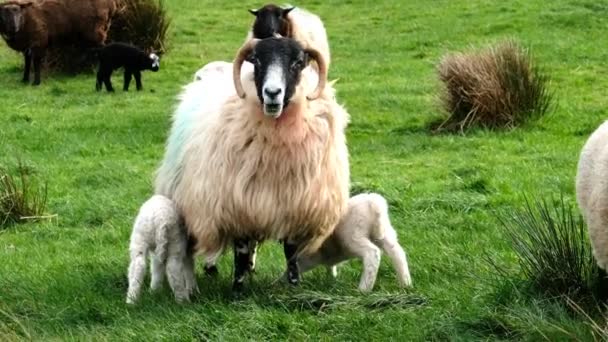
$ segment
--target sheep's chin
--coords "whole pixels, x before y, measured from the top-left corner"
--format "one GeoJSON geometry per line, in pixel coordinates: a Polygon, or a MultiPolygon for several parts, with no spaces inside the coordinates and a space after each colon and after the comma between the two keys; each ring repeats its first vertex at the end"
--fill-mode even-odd
{"type": "Polygon", "coordinates": [[[271,118],[276,119],[282,114],[283,109],[283,105],[281,104],[264,104],[263,109],[264,115],[271,118]]]}

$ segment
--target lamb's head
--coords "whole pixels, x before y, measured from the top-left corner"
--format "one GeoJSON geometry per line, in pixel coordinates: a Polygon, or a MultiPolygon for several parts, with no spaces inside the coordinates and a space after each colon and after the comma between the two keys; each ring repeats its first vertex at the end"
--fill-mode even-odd
{"type": "Polygon", "coordinates": [[[296,87],[300,82],[302,71],[312,59],[319,65],[319,81],[313,93],[307,96],[307,100],[316,100],[324,90],[327,80],[327,66],[321,54],[316,50],[309,48],[304,48],[295,40],[288,38],[269,38],[264,40],[252,39],[245,43],[238,53],[233,64],[233,79],[236,91],[239,97],[243,98],[246,96],[241,81],[241,66],[246,59],[254,64],[254,79],[258,97],[263,107],[264,114],[277,119],[296,93],[296,87]]]}
{"type": "Polygon", "coordinates": [[[287,16],[295,7],[286,8],[282,8],[273,4],[268,4],[257,10],[250,10],[248,11],[256,17],[252,29],[253,37],[261,39],[275,37],[277,34],[286,37],[291,37],[291,26],[287,17],[287,16]]]}
{"type": "Polygon", "coordinates": [[[26,2],[10,1],[0,5],[0,33],[5,39],[13,37],[23,26],[24,22],[24,9],[32,5],[34,3],[30,1],[26,2]]]}
{"type": "Polygon", "coordinates": [[[155,72],[159,70],[160,64],[160,60],[159,56],[154,53],[150,53],[148,57],[149,59],[148,64],[149,62],[149,69],[155,72]]]}

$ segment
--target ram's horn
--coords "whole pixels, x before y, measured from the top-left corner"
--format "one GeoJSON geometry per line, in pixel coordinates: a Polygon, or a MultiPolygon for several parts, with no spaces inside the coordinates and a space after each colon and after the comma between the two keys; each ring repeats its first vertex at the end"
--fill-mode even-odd
{"type": "Polygon", "coordinates": [[[241,80],[241,69],[242,65],[246,59],[251,53],[256,45],[259,41],[259,39],[251,39],[242,46],[239,50],[237,54],[233,63],[233,81],[237,95],[241,98],[245,98],[246,95],[243,88],[241,80]]]}

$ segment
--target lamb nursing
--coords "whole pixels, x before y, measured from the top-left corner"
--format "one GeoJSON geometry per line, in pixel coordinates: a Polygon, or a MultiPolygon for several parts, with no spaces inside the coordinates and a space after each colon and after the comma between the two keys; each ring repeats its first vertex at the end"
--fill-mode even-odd
{"type": "Polygon", "coordinates": [[[335,101],[334,90],[327,83],[327,65],[321,53],[314,49],[302,47],[297,41],[287,38],[270,38],[262,40],[253,39],[246,42],[235,58],[233,85],[226,80],[226,73],[216,72],[203,74],[201,79],[193,83],[204,92],[192,92],[196,99],[184,97],[175,114],[165,156],[157,174],[156,192],[173,199],[184,218],[190,234],[197,240],[196,252],[214,261],[230,244],[234,249],[235,257],[233,290],[241,290],[251,259],[250,241],[283,240],[291,284],[297,284],[300,278],[296,258],[300,252],[314,252],[331,233],[346,209],[349,184],[348,156],[344,131],[348,121],[348,113],[335,101]],[[244,60],[253,61],[253,73],[240,74],[244,60]],[[307,66],[314,60],[320,68],[318,73],[307,66]]]}

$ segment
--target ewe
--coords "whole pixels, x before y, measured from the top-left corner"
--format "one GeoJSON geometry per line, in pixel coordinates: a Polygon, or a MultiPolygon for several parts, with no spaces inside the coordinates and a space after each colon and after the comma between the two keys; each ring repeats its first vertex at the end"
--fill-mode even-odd
{"type": "Polygon", "coordinates": [[[23,81],[29,82],[30,67],[33,60],[35,74],[33,85],[40,85],[40,69],[42,60],[50,44],[60,41],[75,41],[86,47],[104,45],[111,18],[116,10],[116,3],[112,0],[67,0],[63,1],[53,0],[38,1],[28,0],[21,1],[11,0],[0,4],[0,33],[10,48],[23,53],[25,62],[23,81]]]}
{"type": "Polygon", "coordinates": [[[331,232],[345,211],[349,185],[348,156],[344,132],[349,115],[334,99],[334,90],[326,84],[327,69],[322,55],[314,49],[305,49],[291,38],[271,38],[263,40],[251,39],[241,48],[234,62],[234,86],[231,90],[225,73],[210,73],[192,85],[201,91],[187,93],[197,99],[184,97],[176,112],[164,159],[156,178],[156,192],[174,199],[192,236],[196,239],[196,250],[210,261],[216,258],[232,243],[235,254],[234,290],[241,290],[249,266],[252,240],[278,239],[284,241],[290,283],[297,284],[300,279],[295,256],[301,251],[314,252],[331,232]],[[244,59],[254,60],[254,72],[240,76],[244,59]],[[318,63],[321,72],[302,72],[312,58],[318,63]],[[319,82],[313,92],[311,79],[319,82]],[[240,89],[237,97],[233,89],[240,89]]]}
{"type": "Polygon", "coordinates": [[[388,214],[388,206],[385,199],[380,194],[358,194],[349,200],[347,212],[333,232],[316,252],[309,254],[303,254],[298,257],[298,263],[303,273],[321,264],[328,266],[332,275],[337,276],[337,264],[354,257],[362,259],[363,263],[363,271],[359,285],[359,290],[365,292],[372,291],[379,267],[382,249],[390,257],[396,272],[401,286],[411,286],[411,278],[405,253],[398,242],[396,232],[391,225],[388,214]]]}
{"type": "Polygon", "coordinates": [[[577,200],[587,224],[595,258],[599,266],[604,270],[608,270],[608,121],[606,121],[593,133],[587,141],[582,150],[578,165],[578,170],[576,178],[576,188],[577,200]]]}
{"type": "Polygon", "coordinates": [[[151,271],[151,289],[156,290],[161,287],[166,273],[168,281],[177,301],[188,301],[193,291],[197,291],[197,287],[194,272],[193,258],[187,253],[187,233],[181,222],[173,201],[163,196],[154,195],[142,205],[135,221],[130,242],[130,256],[131,260],[128,272],[129,284],[126,302],[132,305],[137,300],[140,294],[146,271],[146,260],[150,251],[152,260],[151,271]]]}

